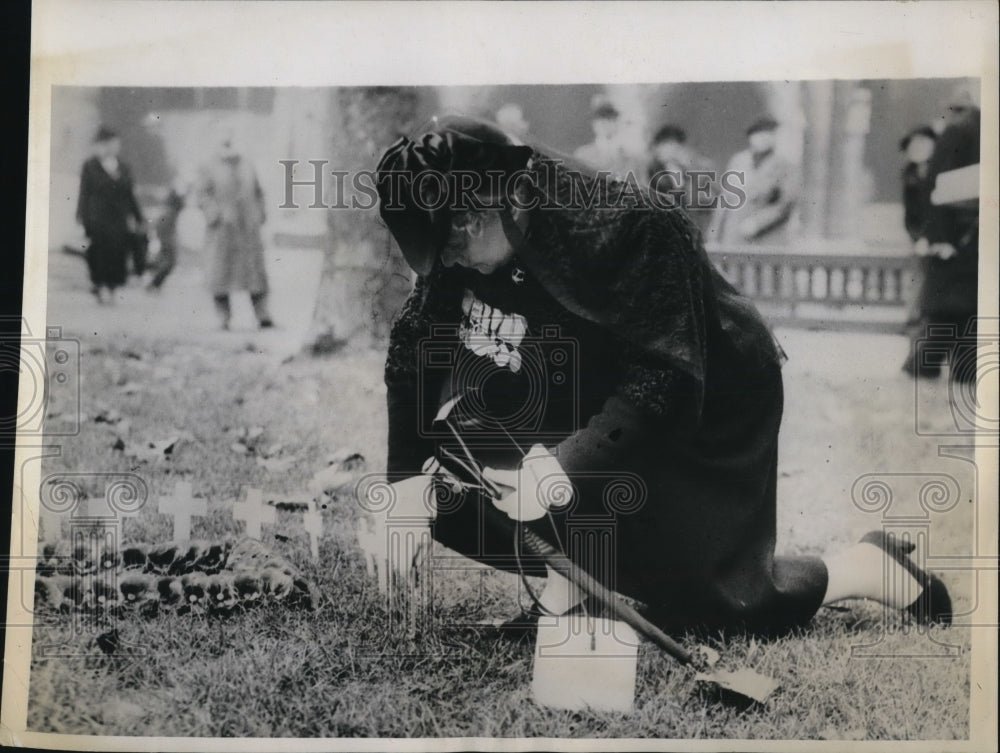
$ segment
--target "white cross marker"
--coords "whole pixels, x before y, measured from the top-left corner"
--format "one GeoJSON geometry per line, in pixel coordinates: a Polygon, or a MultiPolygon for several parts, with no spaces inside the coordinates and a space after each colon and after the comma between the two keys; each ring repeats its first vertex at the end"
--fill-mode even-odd
{"type": "Polygon", "coordinates": [[[190,539],[191,533],[191,516],[205,516],[207,512],[207,501],[203,499],[195,499],[192,494],[192,488],[190,482],[177,482],[174,488],[173,496],[159,498],[158,513],[172,515],[174,524],[173,539],[179,541],[190,539]]]}
{"type": "Polygon", "coordinates": [[[323,532],[323,520],[321,511],[312,504],[304,514],[303,519],[303,525],[310,539],[310,548],[313,559],[318,561],[319,555],[319,539],[323,532]]]}
{"type": "Polygon", "coordinates": [[[241,502],[235,502],[233,506],[233,517],[238,520],[244,520],[246,528],[246,536],[260,540],[262,523],[274,524],[276,517],[276,511],[274,507],[264,504],[262,490],[253,488],[247,491],[245,501],[241,502]]]}

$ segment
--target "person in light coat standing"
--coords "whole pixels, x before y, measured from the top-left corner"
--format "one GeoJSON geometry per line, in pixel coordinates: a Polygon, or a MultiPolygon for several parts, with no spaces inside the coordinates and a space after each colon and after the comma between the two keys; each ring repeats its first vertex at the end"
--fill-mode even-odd
{"type": "Polygon", "coordinates": [[[708,240],[728,246],[767,245],[786,245],[789,240],[790,220],[798,198],[799,182],[796,168],[776,152],[776,133],[779,123],[768,115],[755,120],[747,130],[748,148],[734,155],[727,167],[727,177],[742,176],[742,188],[745,198],[737,208],[720,207],[714,215],[708,240]]]}
{"type": "Polygon", "coordinates": [[[198,204],[206,218],[206,249],[211,255],[208,280],[222,328],[228,330],[231,316],[230,293],[244,289],[249,292],[255,315],[261,328],[273,327],[273,321],[268,309],[268,284],[261,231],[265,218],[263,193],[255,171],[249,160],[236,149],[233,128],[225,127],[220,130],[218,146],[214,155],[202,168],[198,186],[198,204]]]}

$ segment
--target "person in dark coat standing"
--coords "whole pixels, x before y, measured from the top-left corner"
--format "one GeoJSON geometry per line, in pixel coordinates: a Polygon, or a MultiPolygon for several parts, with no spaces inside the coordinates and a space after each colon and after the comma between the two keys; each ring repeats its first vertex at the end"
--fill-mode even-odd
{"type": "MultiPolygon", "coordinates": [[[[920,302],[924,337],[913,340],[913,358],[903,365],[905,370],[917,377],[937,377],[944,361],[950,362],[949,378],[961,382],[975,382],[976,369],[974,320],[977,314],[979,210],[977,201],[959,204],[934,202],[933,197],[928,207],[925,235],[928,246],[920,302]]],[[[980,163],[980,111],[967,91],[959,91],[949,103],[946,126],[938,138],[928,168],[928,180],[938,189],[942,173],[980,163]]]]}
{"type": "MultiPolygon", "coordinates": [[[[943,583],[908,560],[908,547],[875,531],[840,555],[823,558],[775,556],[778,434],[783,409],[782,352],[757,310],[716,272],[690,219],[681,210],[656,204],[644,190],[616,200],[625,184],[569,167],[566,159],[519,144],[493,124],[458,116],[439,120],[422,136],[401,139],[385,152],[376,172],[381,215],[418,279],[392,330],[386,363],[389,478],[398,481],[441,466],[466,479],[471,460],[503,493],[495,498],[469,486],[459,491],[445,477],[431,535],[458,553],[500,568],[547,576],[537,612],[566,613],[583,599],[559,574],[525,556],[508,530],[528,527],[611,588],[644,603],[648,614],[660,627],[781,632],[809,621],[821,605],[849,598],[874,598],[928,621],[949,622],[951,603],[943,583]],[[587,200],[600,180],[610,201],[595,210],[587,200]],[[886,573],[897,588],[883,588],[886,573]]],[[[510,623],[522,628],[530,613],[510,623]]]]}
{"type": "MultiPolygon", "coordinates": [[[[937,135],[931,127],[926,125],[912,129],[900,142],[900,150],[905,153],[906,163],[902,172],[904,224],[915,254],[919,260],[915,275],[917,292],[911,307],[907,325],[911,339],[915,343],[926,334],[926,319],[923,309],[923,288],[930,262],[927,230],[931,209],[931,193],[934,186],[929,171],[937,135]]],[[[902,368],[910,374],[923,371],[918,365],[914,356],[914,347],[902,368]]]]}
{"type": "Polygon", "coordinates": [[[655,134],[651,144],[652,158],[648,167],[649,189],[672,197],[679,205],[683,206],[702,232],[706,232],[712,219],[712,209],[718,205],[717,195],[719,190],[714,163],[699,154],[687,144],[687,133],[681,128],[673,124],[665,124],[655,134]]]}
{"type": "Polygon", "coordinates": [[[261,328],[273,327],[273,323],[268,308],[268,279],[265,266],[262,226],[265,220],[264,197],[256,172],[249,160],[235,148],[235,131],[227,125],[221,129],[216,154],[202,168],[197,190],[199,206],[206,218],[206,247],[210,254],[209,284],[222,329],[228,329],[230,321],[230,292],[244,290],[249,291],[255,315],[261,328]]]}
{"type": "Polygon", "coordinates": [[[94,139],[95,154],[83,164],[76,216],[89,240],[86,256],[93,292],[99,303],[114,303],[114,290],[125,284],[127,276],[127,261],[139,240],[141,228],[144,222],[143,214],[135,195],[130,169],[119,157],[121,143],[117,133],[105,126],[101,126],[94,139]]]}

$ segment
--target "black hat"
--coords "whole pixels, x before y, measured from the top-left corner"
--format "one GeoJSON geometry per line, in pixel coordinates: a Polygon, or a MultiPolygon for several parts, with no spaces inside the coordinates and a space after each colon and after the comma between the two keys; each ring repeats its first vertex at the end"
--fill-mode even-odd
{"type": "Polygon", "coordinates": [[[666,124],[659,129],[654,136],[652,143],[655,145],[660,143],[673,141],[682,144],[686,142],[687,136],[685,131],[677,125],[671,124],[666,124]]]}
{"type": "Polygon", "coordinates": [[[101,125],[97,131],[93,139],[93,143],[99,143],[106,142],[119,137],[118,133],[114,130],[107,126],[101,125]]]}
{"type": "Polygon", "coordinates": [[[766,131],[775,131],[779,126],[779,122],[769,115],[765,115],[760,117],[759,117],[747,128],[746,133],[747,137],[757,132],[766,131]]]}
{"type": "Polygon", "coordinates": [[[908,147],[913,137],[918,136],[924,136],[936,142],[937,136],[936,132],[928,125],[923,125],[914,128],[909,132],[900,140],[899,145],[900,151],[905,151],[908,147]]]}
{"type": "Polygon", "coordinates": [[[504,190],[504,181],[491,180],[487,175],[510,174],[525,167],[533,152],[531,147],[517,144],[495,124],[464,116],[450,116],[436,121],[430,130],[415,139],[401,138],[386,151],[378,164],[376,180],[380,203],[380,215],[400,247],[406,261],[418,274],[425,275],[430,272],[450,233],[452,211],[489,206],[500,208],[508,197],[496,194],[497,189],[504,190]]]}

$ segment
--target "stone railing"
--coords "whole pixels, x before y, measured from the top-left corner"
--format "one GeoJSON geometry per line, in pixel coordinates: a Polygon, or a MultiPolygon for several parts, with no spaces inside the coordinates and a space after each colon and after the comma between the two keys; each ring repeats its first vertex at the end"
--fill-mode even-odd
{"type": "Polygon", "coordinates": [[[733,248],[709,247],[709,256],[726,279],[754,302],[772,325],[819,329],[847,330],[896,333],[903,331],[909,307],[914,298],[917,281],[916,261],[911,255],[883,256],[836,253],[798,253],[778,248],[733,248]]]}

